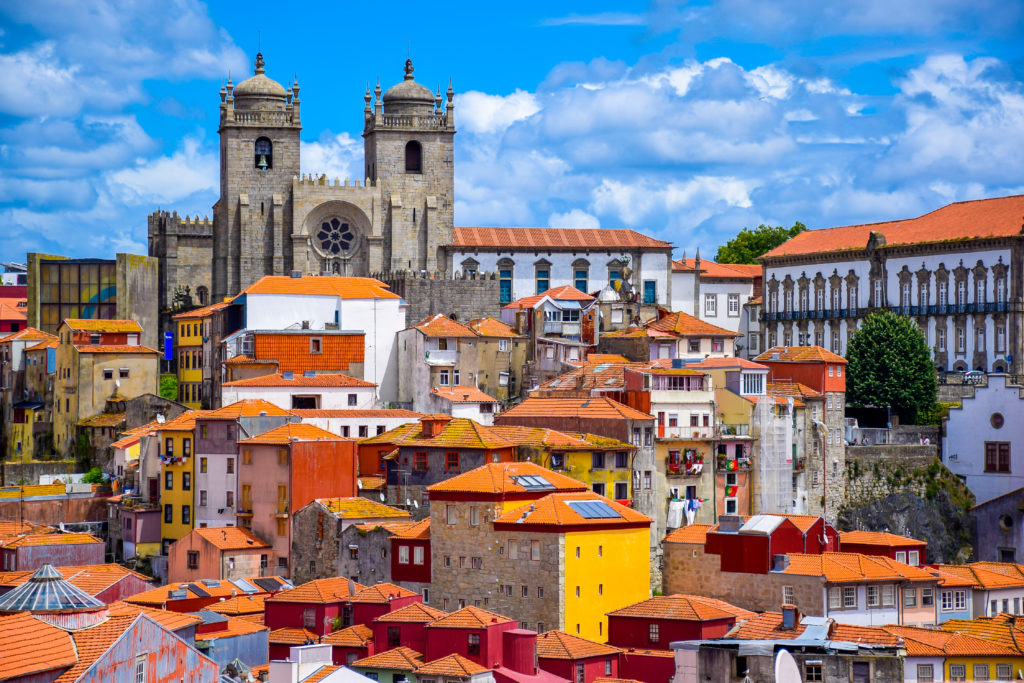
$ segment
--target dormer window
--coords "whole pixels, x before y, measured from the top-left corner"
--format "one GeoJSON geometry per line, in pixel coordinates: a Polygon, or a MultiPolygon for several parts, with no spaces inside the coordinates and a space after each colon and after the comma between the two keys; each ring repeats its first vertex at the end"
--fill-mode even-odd
{"type": "Polygon", "coordinates": [[[405,151],[405,169],[406,173],[422,173],[422,149],[420,143],[416,141],[411,141],[406,144],[405,151]]]}
{"type": "Polygon", "coordinates": [[[272,147],[271,141],[265,137],[260,137],[255,141],[254,156],[254,164],[256,168],[264,171],[273,168],[272,147]]]}

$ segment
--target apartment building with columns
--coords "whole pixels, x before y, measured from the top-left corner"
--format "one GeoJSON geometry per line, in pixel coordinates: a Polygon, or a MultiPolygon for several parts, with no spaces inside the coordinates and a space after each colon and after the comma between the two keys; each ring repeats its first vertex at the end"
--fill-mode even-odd
{"type": "Polygon", "coordinates": [[[917,218],[805,231],[760,257],[764,272],[764,310],[762,328],[766,346],[818,345],[844,356],[852,333],[867,315],[876,310],[889,310],[912,319],[923,331],[938,371],[974,370],[1018,373],[1024,344],[1022,325],[1024,282],[1019,272],[1024,254],[1021,219],[1024,214],[1024,195],[952,203],[917,218]]]}

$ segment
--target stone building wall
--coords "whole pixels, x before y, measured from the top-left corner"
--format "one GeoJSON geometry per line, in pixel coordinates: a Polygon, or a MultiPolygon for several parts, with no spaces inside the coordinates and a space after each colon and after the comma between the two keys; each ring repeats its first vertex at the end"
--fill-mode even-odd
{"type": "Polygon", "coordinates": [[[499,303],[499,282],[494,273],[466,274],[461,272],[451,276],[443,271],[423,273],[402,271],[390,273],[375,273],[371,275],[385,283],[409,304],[406,310],[406,325],[411,326],[436,313],[443,313],[464,324],[473,318],[488,317],[500,318],[501,307],[499,303]]]}
{"type": "Polygon", "coordinates": [[[498,512],[498,506],[481,502],[455,502],[438,500],[431,505],[432,606],[448,610],[458,609],[460,599],[473,606],[479,599],[481,607],[517,620],[531,629],[560,629],[564,627],[565,607],[561,581],[565,560],[564,536],[558,533],[520,532],[496,532],[490,522],[498,512]],[[540,561],[530,560],[530,543],[535,540],[541,542],[540,561]],[[470,525],[470,507],[480,507],[480,526],[470,525]],[[456,523],[452,526],[446,523],[448,506],[454,506],[456,523]],[[517,559],[510,558],[510,541],[516,541],[518,548],[517,559]],[[472,569],[473,557],[481,558],[481,569],[472,569]],[[538,597],[538,587],[544,587],[544,597],[538,597]],[[502,590],[506,586],[511,586],[511,595],[502,590]],[[527,597],[522,596],[524,585],[527,589],[527,597]]]}
{"type": "Polygon", "coordinates": [[[865,505],[898,491],[907,491],[919,496],[926,496],[930,477],[923,476],[929,467],[938,460],[939,445],[903,445],[881,444],[870,446],[852,446],[846,448],[846,491],[842,503],[843,507],[853,507],[865,505]]]}
{"type": "Polygon", "coordinates": [[[291,565],[293,582],[297,585],[314,579],[351,575],[339,573],[340,522],[335,516],[328,513],[317,502],[304,507],[293,514],[292,521],[291,565]]]}
{"type": "Polygon", "coordinates": [[[668,595],[679,593],[693,594],[720,599],[752,611],[778,611],[782,602],[783,586],[793,586],[795,602],[801,614],[824,615],[824,583],[821,577],[783,574],[779,573],[755,574],[720,571],[720,555],[704,553],[703,544],[664,543],[663,594],[668,595]]]}
{"type": "MultiPolygon", "coordinates": [[[[208,297],[212,291],[213,221],[208,218],[179,216],[177,212],[155,211],[148,216],[148,255],[159,260],[156,306],[161,316],[158,333],[161,340],[163,331],[171,329],[169,312],[173,305],[173,298],[177,287],[188,287],[194,305],[204,304],[199,298],[200,288],[205,288],[208,297]]],[[[211,303],[213,299],[208,298],[205,305],[211,303]]]]}

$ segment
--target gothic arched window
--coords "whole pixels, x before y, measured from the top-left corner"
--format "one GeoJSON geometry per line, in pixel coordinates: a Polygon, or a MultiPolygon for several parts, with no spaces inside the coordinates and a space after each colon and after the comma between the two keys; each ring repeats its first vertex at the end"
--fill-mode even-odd
{"type": "Polygon", "coordinates": [[[422,149],[420,143],[416,141],[409,141],[405,148],[405,171],[408,173],[422,173],[422,149]]]}
{"type": "Polygon", "coordinates": [[[255,141],[254,156],[254,163],[255,167],[261,170],[266,170],[273,167],[272,150],[272,143],[267,137],[260,137],[255,141]]]}
{"type": "Polygon", "coordinates": [[[196,291],[197,295],[198,303],[203,306],[207,305],[209,297],[207,287],[203,286],[199,286],[196,291]]]}
{"type": "Polygon", "coordinates": [[[349,251],[353,245],[355,234],[347,223],[343,223],[336,217],[322,223],[317,233],[317,239],[323,252],[330,255],[337,255],[349,251]]]}

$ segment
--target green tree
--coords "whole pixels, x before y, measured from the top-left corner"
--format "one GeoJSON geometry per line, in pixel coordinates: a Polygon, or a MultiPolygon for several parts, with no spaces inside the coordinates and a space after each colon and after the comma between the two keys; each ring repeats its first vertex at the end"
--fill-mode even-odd
{"type": "Polygon", "coordinates": [[[788,228],[781,226],[770,226],[763,224],[752,230],[745,227],[733,238],[718,248],[715,259],[718,263],[747,264],[757,264],[757,258],[778,246],[808,228],[798,220],[792,227],[788,228]]]}
{"type": "Polygon", "coordinates": [[[102,483],[103,479],[102,470],[98,467],[93,467],[85,474],[82,480],[85,483],[102,483]]]}
{"type": "Polygon", "coordinates": [[[178,397],[178,382],[176,376],[173,374],[164,374],[160,376],[160,396],[168,400],[177,401],[178,397]]]}
{"type": "Polygon", "coordinates": [[[848,404],[855,407],[881,407],[888,406],[904,420],[914,421],[920,416],[925,416],[934,410],[937,391],[936,372],[924,334],[912,320],[887,311],[873,313],[866,317],[861,328],[854,332],[849,342],[847,356],[848,363],[846,386],[848,404]]]}

